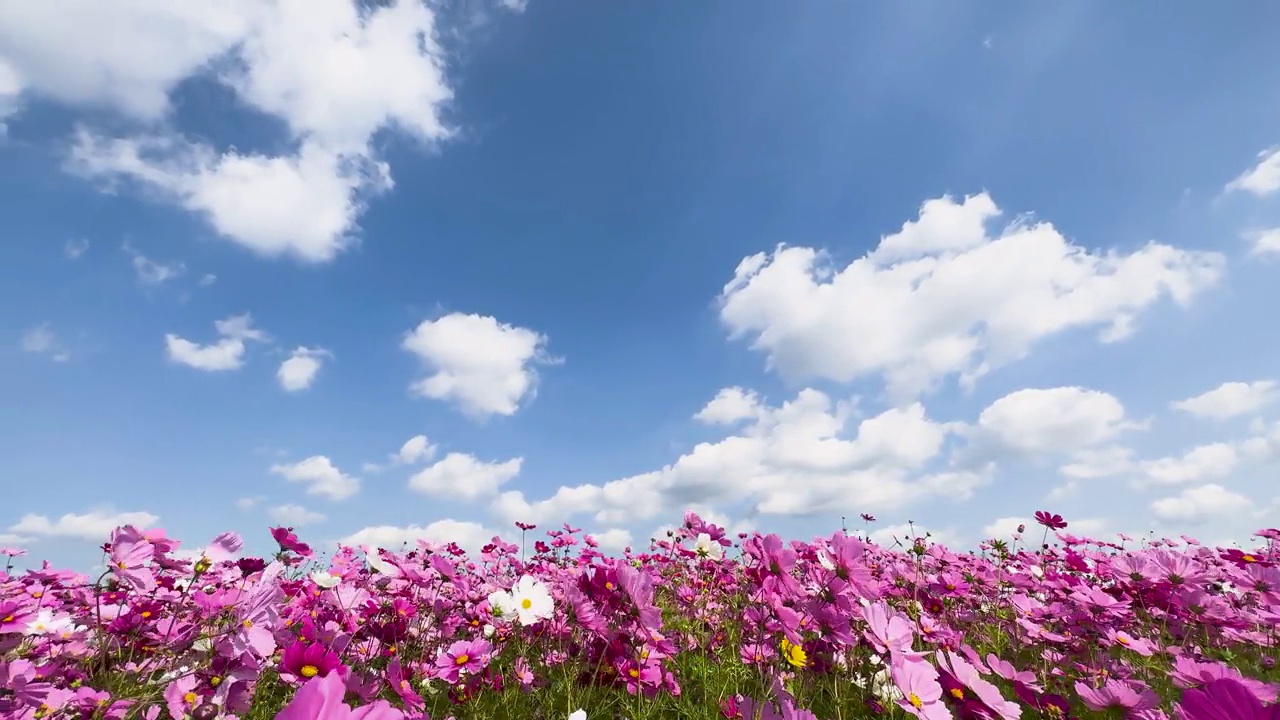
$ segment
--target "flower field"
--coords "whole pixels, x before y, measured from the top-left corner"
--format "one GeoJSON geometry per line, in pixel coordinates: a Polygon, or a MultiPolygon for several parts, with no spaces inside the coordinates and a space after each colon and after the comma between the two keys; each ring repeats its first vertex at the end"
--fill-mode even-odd
{"type": "Polygon", "coordinates": [[[286,527],[271,529],[280,549],[274,558],[239,557],[243,541],[233,533],[219,536],[189,559],[177,559],[179,543],[160,532],[119,527],[104,546],[106,572],[95,578],[49,567],[14,570],[18,549],[0,549],[11,560],[0,580],[0,718],[99,718],[466,719],[869,718],[1185,718],[1189,720],[1280,719],[1280,530],[1259,530],[1254,551],[1205,547],[1189,538],[1121,543],[1073,537],[1059,516],[1037,512],[1039,528],[962,553],[918,537],[888,549],[844,531],[808,542],[786,542],[775,535],[729,536],[690,512],[681,528],[641,553],[612,558],[568,525],[535,541],[522,523],[530,548],[495,540],[472,559],[454,545],[421,542],[413,549],[341,548],[323,559],[286,527]]]}

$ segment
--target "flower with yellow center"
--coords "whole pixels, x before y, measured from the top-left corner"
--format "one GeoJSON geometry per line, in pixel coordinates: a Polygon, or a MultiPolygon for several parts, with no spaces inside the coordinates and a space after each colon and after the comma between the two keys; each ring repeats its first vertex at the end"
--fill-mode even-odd
{"type": "Polygon", "coordinates": [[[190,691],[185,693],[183,697],[184,702],[189,705],[194,705],[198,697],[196,693],[190,691]]]}
{"type": "Polygon", "coordinates": [[[463,653],[456,656],[455,660],[455,664],[459,666],[465,665],[470,661],[469,655],[463,653]]]}
{"type": "Polygon", "coordinates": [[[1259,560],[1253,555],[1249,554],[1245,554],[1240,557],[1246,563],[1255,563],[1259,560]]]}
{"type": "Polygon", "coordinates": [[[923,707],[923,703],[921,699],[915,692],[908,694],[907,700],[914,708],[918,710],[923,707]]]}
{"type": "Polygon", "coordinates": [[[794,644],[784,638],[781,642],[780,647],[787,662],[795,667],[804,668],[807,664],[807,654],[801,645],[794,644]]]}
{"type": "Polygon", "coordinates": [[[313,665],[303,665],[298,673],[305,678],[310,678],[314,677],[319,673],[319,669],[313,665]]]}

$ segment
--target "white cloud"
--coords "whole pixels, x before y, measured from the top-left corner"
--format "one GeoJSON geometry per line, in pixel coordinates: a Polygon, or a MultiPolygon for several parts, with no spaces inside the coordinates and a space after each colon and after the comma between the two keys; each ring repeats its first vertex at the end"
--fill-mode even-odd
{"type": "Polygon", "coordinates": [[[286,392],[295,392],[307,389],[312,385],[322,365],[324,357],[332,355],[327,351],[319,348],[309,348],[300,346],[293,351],[290,357],[282,362],[276,374],[280,385],[286,392]]]}
{"type": "Polygon", "coordinates": [[[43,323],[26,331],[20,339],[20,348],[25,352],[38,355],[48,355],[56,362],[64,362],[70,359],[70,353],[62,347],[49,323],[43,323]]]}
{"type": "Polygon", "coordinates": [[[295,504],[287,504],[271,508],[268,513],[271,519],[282,525],[297,527],[326,521],[326,516],[295,504]]]}
{"type": "Polygon", "coordinates": [[[615,528],[596,533],[589,533],[599,545],[599,550],[607,554],[621,554],[629,546],[633,546],[633,538],[632,533],[624,529],[615,528]]]}
{"type": "Polygon", "coordinates": [[[1172,485],[1187,484],[1228,477],[1240,465],[1240,458],[1236,448],[1231,444],[1218,442],[1195,447],[1179,457],[1167,457],[1141,463],[1141,468],[1145,476],[1138,485],[1172,485]]]}
{"type": "Polygon", "coordinates": [[[437,462],[413,475],[408,482],[408,488],[424,494],[467,501],[473,501],[496,494],[502,485],[513,479],[519,474],[524,459],[516,458],[502,462],[484,462],[471,455],[456,452],[449,454],[437,462]]]}
{"type": "Polygon", "coordinates": [[[412,392],[427,398],[453,402],[467,415],[481,417],[495,414],[509,416],[516,412],[522,399],[535,393],[538,376],[532,364],[556,362],[544,353],[546,337],[532,330],[500,323],[494,317],[453,313],[432,321],[425,321],[405,336],[401,347],[418,356],[434,373],[414,383],[412,392]]]}
{"type": "Polygon", "coordinates": [[[1016,533],[1019,526],[1026,526],[1029,522],[1027,518],[1021,517],[1003,517],[995,520],[983,528],[982,532],[984,539],[994,539],[1009,540],[1012,535],[1016,533]]]}
{"type": "Polygon", "coordinates": [[[181,263],[162,263],[149,258],[126,244],[124,249],[131,257],[131,262],[139,282],[145,285],[160,285],[167,281],[178,277],[185,273],[185,266],[181,263]]]}
{"type": "Polygon", "coordinates": [[[425,435],[419,434],[406,441],[397,452],[389,454],[387,464],[368,462],[363,463],[363,470],[368,473],[376,473],[381,472],[389,467],[416,463],[433,457],[438,450],[437,446],[431,443],[425,435]]]}
{"type": "Polygon", "coordinates": [[[505,520],[533,522],[564,521],[574,514],[592,514],[597,522],[608,525],[669,515],[693,504],[752,502],[756,513],[800,515],[819,512],[870,511],[902,507],[927,497],[943,496],[960,501],[970,496],[975,488],[989,481],[988,469],[920,474],[942,451],[948,428],[928,419],[919,403],[860,420],[853,438],[842,437],[852,420],[852,403],[835,402],[819,391],[805,388],[793,400],[776,407],[761,406],[756,420],[732,435],[713,443],[701,443],[665,468],[598,485],[562,487],[548,499],[530,503],[520,491],[508,491],[496,497],[492,510],[505,520]]]}
{"type": "Polygon", "coordinates": [[[759,398],[754,391],[745,391],[737,386],[723,389],[700,411],[693,418],[708,424],[718,424],[729,425],[744,420],[756,417],[760,411],[759,398]]]}
{"type": "Polygon", "coordinates": [[[366,527],[340,540],[342,544],[354,547],[361,545],[380,547],[395,551],[407,543],[412,550],[417,540],[432,542],[454,542],[473,556],[494,537],[502,534],[486,528],[478,523],[445,519],[422,526],[413,525],[402,527],[385,525],[366,527]]]}
{"type": "Polygon", "coordinates": [[[1114,476],[1128,472],[1133,468],[1133,449],[1120,446],[1110,446],[1102,448],[1081,450],[1073,454],[1070,462],[1061,466],[1058,471],[1066,477],[1076,479],[1091,479],[1114,476]]]}
{"type": "Polygon", "coordinates": [[[252,327],[252,319],[249,313],[214,322],[221,339],[214,344],[200,345],[171,333],[165,335],[167,355],[171,361],[208,372],[236,370],[242,367],[247,340],[264,341],[268,338],[265,333],[252,327]]]}
{"type": "MultiPolygon", "coordinates": [[[[445,77],[446,60],[437,42],[436,14],[425,2],[403,0],[372,6],[347,0],[287,0],[270,4],[245,0],[187,7],[157,0],[127,0],[106,11],[90,0],[73,0],[56,8],[38,3],[0,9],[0,93],[16,99],[16,89],[71,104],[106,106],[161,129],[157,135],[108,139],[80,130],[70,166],[78,172],[110,180],[126,177],[159,191],[189,210],[203,214],[220,234],[264,256],[290,255],[310,262],[326,262],[351,245],[366,200],[392,186],[388,166],[377,159],[371,141],[378,131],[389,128],[429,144],[451,136],[440,115],[453,96],[445,77]],[[277,157],[218,150],[177,137],[163,129],[170,113],[170,92],[179,82],[200,74],[214,77],[249,107],[283,121],[298,149],[293,154],[277,157]]],[[[0,110],[11,103],[0,97],[0,110]]]]}
{"type": "Polygon", "coordinates": [[[82,514],[67,513],[55,520],[43,515],[27,514],[8,529],[10,533],[50,537],[74,538],[95,541],[105,541],[116,527],[124,525],[132,525],[141,529],[149,528],[159,520],[158,516],[145,512],[115,512],[109,509],[101,509],[82,514]]]}
{"type": "Polygon", "coordinates": [[[413,437],[405,442],[395,456],[402,463],[409,464],[430,458],[436,451],[436,447],[429,442],[426,436],[420,434],[413,437]]]}
{"type": "Polygon", "coordinates": [[[315,455],[293,464],[277,464],[271,467],[271,473],[280,475],[289,481],[307,484],[306,494],[323,496],[335,500],[341,500],[356,494],[360,487],[360,480],[342,473],[325,455],[315,455]]]}
{"type": "Polygon", "coordinates": [[[985,192],[957,202],[947,196],[924,203],[917,221],[905,223],[899,232],[881,239],[877,250],[841,269],[828,266],[822,253],[810,248],[781,246],[771,254],[762,253],[743,259],[721,296],[720,316],[733,338],[752,336],[752,348],[767,354],[768,366],[790,379],[817,378],[845,382],[870,374],[884,375],[891,397],[909,398],[932,387],[938,380],[957,372],[966,385],[994,368],[1022,358],[1038,340],[1072,329],[1098,327],[1101,342],[1115,342],[1132,334],[1137,317],[1167,295],[1183,307],[1222,276],[1226,259],[1219,253],[1186,251],[1153,242],[1131,253],[1094,253],[1071,243],[1050,224],[1019,220],[992,238],[984,226],[1001,212],[985,192]]]}
{"type": "Polygon", "coordinates": [[[213,274],[209,273],[202,276],[198,283],[201,287],[205,287],[209,286],[213,284],[217,281],[217,276],[213,274]]]}
{"type": "Polygon", "coordinates": [[[1272,380],[1261,380],[1252,382],[1226,382],[1214,389],[1194,397],[1170,403],[1172,408],[1186,412],[1198,417],[1222,420],[1241,415],[1255,413],[1280,397],[1276,382],[1272,380]]]}
{"type": "Polygon", "coordinates": [[[1246,233],[1245,238],[1251,242],[1250,255],[1280,255],[1280,227],[1246,233]]]}
{"type": "Polygon", "coordinates": [[[89,248],[90,244],[89,239],[79,238],[77,239],[68,239],[64,245],[63,250],[66,257],[72,260],[80,259],[89,248]]]}
{"type": "Polygon", "coordinates": [[[1124,406],[1113,396],[1104,392],[1078,387],[1059,387],[1046,389],[1030,388],[1016,391],[999,398],[980,413],[976,426],[977,436],[975,445],[995,445],[1012,451],[1030,454],[1063,453],[1084,450],[1113,439],[1123,431],[1142,426],[1126,419],[1124,406]]]}
{"type": "Polygon", "coordinates": [[[1260,197],[1265,196],[1280,190],[1280,146],[1260,152],[1257,156],[1258,160],[1257,164],[1226,185],[1225,192],[1244,191],[1260,197]]]}
{"type": "Polygon", "coordinates": [[[1186,489],[1176,496],[1156,500],[1150,505],[1155,518],[1165,522],[1192,525],[1201,524],[1212,518],[1246,513],[1254,507],[1253,501],[1241,495],[1216,484],[1207,484],[1202,486],[1186,489]]]}

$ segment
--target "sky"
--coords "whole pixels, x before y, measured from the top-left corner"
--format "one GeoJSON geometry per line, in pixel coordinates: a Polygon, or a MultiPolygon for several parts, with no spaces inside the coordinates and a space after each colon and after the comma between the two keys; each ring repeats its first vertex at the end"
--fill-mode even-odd
{"type": "Polygon", "coordinates": [[[495,535],[518,540],[516,521],[586,529],[611,553],[644,548],[692,510],[734,532],[762,531],[805,540],[850,526],[888,545],[917,531],[961,549],[1011,533],[1040,509],[1063,514],[1072,533],[1114,540],[1117,533],[1243,544],[1255,529],[1280,525],[1280,332],[1280,69],[1273,40],[1280,7],[1271,3],[882,3],[587,3],[479,0],[231,0],[219,3],[65,1],[0,5],[0,544],[27,548],[26,562],[88,568],[116,524],[164,529],[193,550],[226,530],[242,534],[248,553],[272,550],[268,527],[285,524],[325,551],[339,542],[396,549],[419,538],[478,548],[495,535]]]}

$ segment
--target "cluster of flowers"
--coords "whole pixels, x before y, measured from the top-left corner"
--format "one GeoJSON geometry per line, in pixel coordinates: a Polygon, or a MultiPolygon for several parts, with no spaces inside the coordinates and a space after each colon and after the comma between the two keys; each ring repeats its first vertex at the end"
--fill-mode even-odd
{"type": "Polygon", "coordinates": [[[471,717],[487,696],[504,698],[505,716],[614,717],[695,717],[808,719],[906,713],[926,720],[1115,717],[1143,720],[1279,720],[1280,530],[1258,530],[1262,545],[1253,551],[1204,547],[1192,539],[1147,541],[1134,547],[1070,536],[1061,517],[1043,512],[1035,517],[1046,533],[1039,546],[1020,547],[1022,533],[961,554],[917,536],[888,549],[845,531],[807,543],[754,534],[731,541],[724,530],[688,512],[681,528],[641,553],[610,557],[572,526],[549,532],[526,561],[520,547],[496,538],[471,560],[455,545],[420,541],[413,551],[342,547],[323,561],[287,527],[270,530],[280,549],[274,558],[240,557],[242,538],[228,532],[184,560],[164,531],[119,527],[103,547],[107,571],[96,579],[49,566],[0,574],[0,717],[27,720],[70,718],[206,720],[272,716],[286,720],[403,720],[438,716],[471,717]],[[1051,530],[1061,545],[1044,543],[1051,530]]]}

